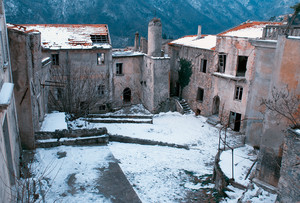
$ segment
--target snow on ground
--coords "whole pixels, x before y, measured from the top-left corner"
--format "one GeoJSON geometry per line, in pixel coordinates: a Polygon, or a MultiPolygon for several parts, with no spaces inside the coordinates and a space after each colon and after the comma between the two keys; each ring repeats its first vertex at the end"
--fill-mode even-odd
{"type": "Polygon", "coordinates": [[[61,112],[55,112],[47,114],[42,125],[41,130],[42,131],[55,131],[56,129],[58,130],[67,129],[67,124],[65,120],[65,113],[61,112]]]}
{"type": "MultiPolygon", "coordinates": [[[[206,118],[201,116],[187,115],[182,115],[176,112],[169,112],[155,115],[153,119],[153,124],[95,123],[84,122],[82,118],[72,122],[72,126],[84,126],[88,128],[102,127],[106,127],[109,133],[132,137],[185,145],[189,146],[190,150],[158,146],[150,146],[134,144],[129,144],[113,142],[107,148],[87,147],[61,147],[50,149],[37,149],[38,163],[44,166],[51,165],[51,161],[58,155],[57,151],[65,151],[67,156],[55,163],[60,169],[52,185],[49,195],[53,197],[59,193],[61,197],[65,196],[62,201],[79,202],[93,201],[98,198],[105,201],[105,198],[98,195],[95,196],[93,189],[88,182],[93,181],[97,173],[94,169],[104,167],[101,163],[109,162],[107,155],[109,150],[114,154],[115,158],[119,160],[121,168],[143,202],[166,202],[199,201],[194,198],[213,198],[213,184],[201,184],[212,174],[214,158],[217,152],[218,145],[219,129],[206,123],[206,118]],[[77,186],[81,185],[86,190],[82,191],[77,188],[75,196],[69,196],[60,192],[71,186],[66,184],[67,174],[75,174],[77,186]]],[[[235,180],[241,180],[253,162],[248,162],[250,147],[243,147],[235,150],[236,175],[235,180]],[[239,159],[242,157],[247,159],[239,159]]],[[[66,124],[62,113],[47,114],[42,130],[54,131],[56,128],[66,128],[66,124]],[[59,125],[63,123],[63,127],[59,125]]],[[[227,134],[229,145],[234,146],[240,145],[241,137],[229,130],[227,134]]],[[[117,111],[117,115],[130,114],[141,115],[142,106],[137,106],[131,109],[117,111]]],[[[226,160],[232,155],[224,152],[221,159],[231,165],[231,161],[226,160]]],[[[239,198],[242,192],[237,190],[234,198],[239,198]]],[[[144,114],[149,114],[146,110],[144,114]]]]}
{"type": "Polygon", "coordinates": [[[252,189],[249,189],[245,192],[242,190],[229,186],[228,188],[232,190],[234,192],[226,192],[230,198],[226,198],[226,199],[220,202],[224,203],[235,203],[239,201],[242,202],[261,203],[274,203],[276,199],[277,195],[275,194],[270,193],[255,185],[256,184],[251,184],[252,189]]]}
{"type": "Polygon", "coordinates": [[[139,196],[143,202],[182,202],[188,198],[187,195],[196,188],[198,189],[207,187],[211,187],[211,185],[201,185],[201,183],[196,183],[189,180],[188,173],[193,174],[197,177],[209,174],[211,174],[213,167],[210,159],[199,150],[189,150],[166,147],[158,146],[147,146],[143,145],[118,143],[114,142],[109,145],[110,148],[115,157],[120,161],[120,166],[139,196]]]}
{"type": "MultiPolygon", "coordinates": [[[[255,160],[257,156],[256,152],[254,151],[253,147],[246,145],[244,147],[236,148],[233,153],[234,155],[234,177],[235,181],[245,186],[247,186],[250,181],[249,178],[245,179],[248,172],[255,160]]],[[[226,150],[221,153],[220,160],[220,166],[225,175],[229,178],[232,178],[232,151],[230,150],[226,150]]]]}
{"type": "Polygon", "coordinates": [[[35,161],[31,167],[34,171],[35,177],[42,180],[44,186],[51,185],[51,187],[45,188],[46,198],[47,202],[111,202],[100,194],[99,194],[95,185],[101,169],[107,168],[113,157],[108,147],[100,146],[77,147],[67,146],[61,146],[59,147],[44,149],[40,148],[36,150],[35,161]]]}

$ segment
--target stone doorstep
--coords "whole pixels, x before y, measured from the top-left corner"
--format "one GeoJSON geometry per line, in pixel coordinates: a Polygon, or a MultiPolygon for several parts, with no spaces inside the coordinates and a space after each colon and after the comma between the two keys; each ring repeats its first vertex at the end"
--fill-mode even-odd
{"type": "Polygon", "coordinates": [[[277,194],[278,189],[275,187],[271,185],[256,178],[253,178],[252,181],[253,182],[264,189],[265,190],[273,194],[277,194]]]}

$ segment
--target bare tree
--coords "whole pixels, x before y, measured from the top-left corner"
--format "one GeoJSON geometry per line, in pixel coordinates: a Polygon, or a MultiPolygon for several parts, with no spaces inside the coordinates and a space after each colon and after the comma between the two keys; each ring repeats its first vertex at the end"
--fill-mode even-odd
{"type": "Polygon", "coordinates": [[[103,101],[106,94],[105,85],[105,80],[109,76],[97,73],[91,68],[86,67],[74,69],[75,70],[70,71],[70,69],[63,66],[57,67],[53,67],[50,71],[51,78],[49,82],[52,87],[49,92],[49,104],[51,109],[60,111],[65,112],[70,115],[70,121],[84,115],[88,114],[90,109],[94,109],[99,101],[103,101]]]}
{"type": "Polygon", "coordinates": [[[279,89],[275,87],[274,86],[271,92],[271,97],[268,99],[262,99],[261,101],[261,105],[265,106],[269,111],[275,115],[278,119],[285,118],[290,122],[292,128],[299,128],[300,126],[300,96],[295,93],[297,92],[293,91],[289,91],[287,85],[285,88],[279,89]]]}

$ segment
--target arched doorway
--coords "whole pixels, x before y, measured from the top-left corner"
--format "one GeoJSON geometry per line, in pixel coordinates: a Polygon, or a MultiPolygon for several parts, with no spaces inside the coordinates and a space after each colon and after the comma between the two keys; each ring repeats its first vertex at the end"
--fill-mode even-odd
{"type": "Polygon", "coordinates": [[[213,105],[212,114],[214,115],[218,115],[219,113],[220,100],[219,96],[215,96],[213,99],[213,105]]]}
{"type": "Polygon", "coordinates": [[[131,102],[131,92],[130,88],[125,88],[123,92],[123,102],[131,102]]]}

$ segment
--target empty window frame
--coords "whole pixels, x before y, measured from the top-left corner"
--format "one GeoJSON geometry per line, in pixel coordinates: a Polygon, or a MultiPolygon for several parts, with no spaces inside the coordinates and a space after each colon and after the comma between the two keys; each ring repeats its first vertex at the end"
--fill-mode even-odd
{"type": "Polygon", "coordinates": [[[98,88],[98,94],[101,96],[105,94],[105,85],[99,85],[98,88]]]}
{"type": "Polygon", "coordinates": [[[108,35],[91,35],[91,39],[93,43],[109,43],[109,40],[108,35]]]}
{"type": "Polygon", "coordinates": [[[123,75],[123,63],[116,63],[116,74],[119,75],[123,75]]]}
{"type": "Polygon", "coordinates": [[[59,65],[59,54],[52,54],[51,56],[52,60],[52,64],[55,65],[59,65]]]}
{"type": "Polygon", "coordinates": [[[106,105],[100,105],[99,107],[99,111],[105,111],[106,109],[106,105]]]}
{"type": "Polygon", "coordinates": [[[247,63],[248,57],[246,56],[238,56],[238,62],[236,76],[244,77],[247,69],[247,63]]]}
{"type": "Polygon", "coordinates": [[[200,70],[201,72],[206,73],[207,67],[207,60],[205,59],[201,59],[200,70]]]}
{"type": "Polygon", "coordinates": [[[105,63],[105,54],[103,53],[97,53],[97,65],[104,65],[105,63]]]}
{"type": "Polygon", "coordinates": [[[218,72],[223,73],[225,73],[226,61],[226,55],[224,54],[219,54],[218,58],[219,56],[218,67],[218,72]]]}
{"type": "Polygon", "coordinates": [[[197,92],[197,96],[196,100],[200,102],[203,102],[204,94],[204,89],[199,87],[197,92]]]}
{"type": "Polygon", "coordinates": [[[234,99],[237,100],[241,101],[242,99],[243,91],[243,87],[240,86],[236,86],[235,88],[235,92],[234,99]]]}

